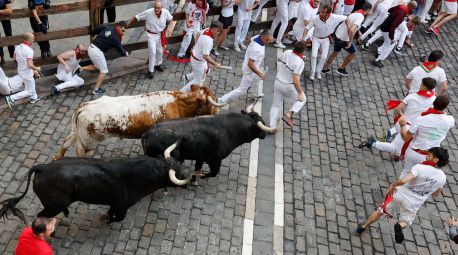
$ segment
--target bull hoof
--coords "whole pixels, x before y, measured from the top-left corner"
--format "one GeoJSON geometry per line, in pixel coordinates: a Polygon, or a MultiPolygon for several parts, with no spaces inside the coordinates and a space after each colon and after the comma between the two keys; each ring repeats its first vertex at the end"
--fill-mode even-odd
{"type": "Polygon", "coordinates": [[[202,177],[205,176],[205,175],[202,170],[199,170],[194,172],[194,176],[198,177],[202,177]]]}

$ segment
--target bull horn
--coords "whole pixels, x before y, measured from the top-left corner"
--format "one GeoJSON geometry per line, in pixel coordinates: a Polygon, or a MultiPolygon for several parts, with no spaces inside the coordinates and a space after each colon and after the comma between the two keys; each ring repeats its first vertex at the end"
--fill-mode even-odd
{"type": "Polygon", "coordinates": [[[254,108],[254,104],[252,104],[248,106],[247,107],[245,111],[248,113],[253,112],[254,108]]]}
{"type": "Polygon", "coordinates": [[[174,183],[174,184],[179,186],[186,185],[189,181],[189,179],[181,180],[179,180],[176,176],[176,171],[172,169],[170,169],[169,172],[169,177],[172,183],[174,183]]]}
{"type": "Polygon", "coordinates": [[[179,142],[180,142],[180,140],[176,142],[167,148],[164,152],[164,157],[165,159],[169,159],[171,156],[171,152],[177,147],[179,142]]]}
{"type": "Polygon", "coordinates": [[[258,127],[262,130],[266,132],[273,133],[275,133],[277,129],[275,128],[277,127],[274,127],[270,128],[266,126],[260,121],[258,121],[257,124],[258,127]]]}
{"type": "Polygon", "coordinates": [[[228,103],[217,103],[210,97],[212,96],[207,96],[207,100],[210,101],[208,102],[214,106],[218,107],[222,107],[226,105],[228,103]]]}

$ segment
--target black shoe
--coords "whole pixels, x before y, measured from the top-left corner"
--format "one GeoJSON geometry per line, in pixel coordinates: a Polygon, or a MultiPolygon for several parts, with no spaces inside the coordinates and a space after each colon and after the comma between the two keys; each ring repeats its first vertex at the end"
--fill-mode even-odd
{"type": "Polygon", "coordinates": [[[356,228],[356,233],[360,235],[362,233],[367,230],[365,229],[367,228],[362,227],[362,225],[358,225],[357,230],[356,228]]]}
{"type": "Polygon", "coordinates": [[[153,79],[154,77],[154,73],[153,72],[149,72],[148,70],[147,75],[147,76],[149,79],[153,79]]]}
{"type": "Polygon", "coordinates": [[[159,65],[155,66],[154,65],[154,70],[161,72],[162,72],[165,70],[159,65]]]}
{"type": "Polygon", "coordinates": [[[394,53],[398,55],[402,56],[406,55],[401,51],[403,50],[399,47],[398,47],[394,49],[394,53]]]}
{"type": "Polygon", "coordinates": [[[55,86],[51,86],[51,95],[55,96],[56,95],[60,94],[60,93],[55,86]]]}
{"type": "Polygon", "coordinates": [[[321,72],[321,74],[326,74],[330,72],[332,70],[330,69],[323,69],[321,72]]]}
{"type": "Polygon", "coordinates": [[[360,46],[362,50],[366,50],[370,48],[369,47],[366,43],[362,43],[360,46]]]}
{"type": "Polygon", "coordinates": [[[398,223],[397,222],[394,226],[395,236],[395,241],[398,243],[402,243],[404,241],[404,237],[402,228],[400,224],[398,223]]]}
{"type": "Polygon", "coordinates": [[[42,51],[41,54],[41,58],[43,59],[47,58],[47,52],[46,51],[42,51]]]}
{"type": "Polygon", "coordinates": [[[383,63],[381,61],[377,61],[373,60],[372,62],[371,60],[371,64],[374,66],[380,67],[380,68],[384,67],[383,63]]]}
{"type": "Polygon", "coordinates": [[[52,54],[50,50],[47,50],[46,53],[47,57],[52,57],[52,54]]]}
{"type": "Polygon", "coordinates": [[[367,140],[359,145],[358,144],[358,148],[362,148],[364,147],[371,148],[373,143],[377,142],[376,141],[374,137],[372,136],[370,136],[367,140]]]}
{"type": "Polygon", "coordinates": [[[346,76],[348,76],[348,71],[347,73],[346,69],[339,68],[336,72],[341,75],[346,76]]]}

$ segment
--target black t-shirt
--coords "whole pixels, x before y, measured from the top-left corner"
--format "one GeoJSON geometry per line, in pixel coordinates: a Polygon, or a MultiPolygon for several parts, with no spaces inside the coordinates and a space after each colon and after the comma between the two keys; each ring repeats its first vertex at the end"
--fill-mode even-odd
{"type": "Polygon", "coordinates": [[[11,4],[11,1],[9,0],[0,0],[0,10],[2,10],[6,9],[6,5],[9,4],[11,4]]]}

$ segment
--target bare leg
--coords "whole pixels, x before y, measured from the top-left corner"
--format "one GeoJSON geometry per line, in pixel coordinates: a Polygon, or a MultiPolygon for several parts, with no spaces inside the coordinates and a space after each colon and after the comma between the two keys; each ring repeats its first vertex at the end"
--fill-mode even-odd
{"type": "Polygon", "coordinates": [[[432,24],[431,23],[431,27],[433,27],[437,24],[448,15],[444,12],[441,12],[436,18],[432,24]]]}
{"type": "Polygon", "coordinates": [[[353,54],[349,54],[344,60],[341,66],[340,67],[341,69],[345,69],[348,64],[354,59],[355,55],[354,52],[353,54]]]}
{"type": "Polygon", "coordinates": [[[439,28],[440,27],[450,21],[457,17],[457,14],[452,14],[454,15],[449,15],[444,18],[435,25],[435,26],[439,28]]]}
{"type": "Polygon", "coordinates": [[[374,213],[370,216],[369,217],[366,222],[361,226],[366,229],[367,228],[372,224],[380,219],[380,218],[383,214],[378,211],[374,211],[374,213]]]}
{"type": "Polygon", "coordinates": [[[221,34],[218,38],[217,43],[216,41],[216,45],[215,49],[216,48],[219,46],[221,46],[224,41],[227,37],[227,36],[229,29],[223,29],[221,34]]]}
{"type": "Polygon", "coordinates": [[[336,52],[334,51],[329,57],[323,69],[324,70],[330,69],[328,68],[330,67],[332,63],[335,59],[339,53],[340,52],[336,52]]]}
{"type": "Polygon", "coordinates": [[[102,83],[105,79],[106,78],[106,74],[104,73],[99,73],[96,83],[95,89],[97,90],[97,89],[101,87],[102,83]]]}

